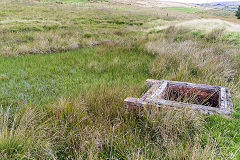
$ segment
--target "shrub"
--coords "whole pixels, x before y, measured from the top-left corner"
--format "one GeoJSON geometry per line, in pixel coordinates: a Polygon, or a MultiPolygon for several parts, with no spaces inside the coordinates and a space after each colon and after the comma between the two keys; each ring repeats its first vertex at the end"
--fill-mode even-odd
{"type": "Polygon", "coordinates": [[[240,19],[240,5],[236,13],[237,18],[240,19]]]}

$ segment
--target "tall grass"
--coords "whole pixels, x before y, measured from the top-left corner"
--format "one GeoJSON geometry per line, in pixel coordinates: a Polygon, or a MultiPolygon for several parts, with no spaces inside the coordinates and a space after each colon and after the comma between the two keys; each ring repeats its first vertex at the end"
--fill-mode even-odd
{"type": "Polygon", "coordinates": [[[1,135],[1,156],[8,158],[27,158],[72,159],[168,159],[214,159],[216,156],[216,145],[207,135],[207,131],[204,126],[204,119],[194,112],[186,110],[181,110],[177,111],[165,109],[160,112],[158,110],[151,112],[146,111],[138,114],[128,113],[123,110],[121,97],[130,94],[117,89],[112,89],[101,87],[97,90],[92,88],[86,95],[81,95],[75,99],[60,98],[56,103],[38,108],[34,107],[30,108],[21,108],[18,113],[9,114],[9,112],[1,113],[2,120],[1,123],[2,128],[1,135]],[[13,123],[9,123],[12,117],[14,117],[13,123]]]}
{"type": "Polygon", "coordinates": [[[150,71],[151,74],[168,79],[180,81],[189,81],[199,83],[228,86],[234,91],[238,93],[239,91],[235,90],[239,84],[239,74],[238,62],[236,61],[236,57],[240,51],[238,47],[227,44],[219,39],[217,43],[214,43],[216,39],[221,36],[222,31],[218,31],[214,30],[202,38],[196,37],[183,28],[179,28],[169,27],[164,33],[160,33],[164,38],[156,40],[152,37],[153,41],[148,42],[146,46],[149,53],[156,55],[156,59],[150,63],[151,67],[150,71]]]}
{"type": "Polygon", "coordinates": [[[0,120],[0,154],[1,158],[9,159],[13,159],[20,158],[20,159],[33,157],[40,158],[43,156],[47,158],[54,158],[54,154],[52,152],[52,147],[50,142],[48,138],[46,138],[46,128],[45,123],[40,120],[45,116],[27,106],[22,108],[17,112],[11,115],[10,108],[4,111],[1,107],[0,120]]]}
{"type": "Polygon", "coordinates": [[[143,23],[150,21],[157,17],[150,15],[143,15],[140,13],[129,13],[128,17],[127,15],[119,9],[117,9],[113,12],[104,6],[99,6],[97,7],[93,4],[79,3],[79,5],[62,4],[52,3],[48,4],[38,3],[40,4],[22,3],[17,2],[15,3],[7,3],[0,6],[0,15],[4,15],[0,20],[0,37],[2,40],[0,47],[1,51],[0,56],[15,56],[27,54],[37,54],[41,53],[43,54],[71,50],[91,46],[92,42],[97,42],[97,44],[108,41],[109,42],[123,41],[126,38],[133,37],[141,33],[139,32],[126,30],[127,27],[138,27],[143,25],[143,23]]]}
{"type": "Polygon", "coordinates": [[[1,87],[0,102],[2,106],[0,114],[0,157],[4,159],[120,159],[237,159],[239,154],[240,135],[239,74],[239,45],[221,39],[221,30],[214,31],[206,35],[194,34],[190,31],[182,28],[171,27],[162,32],[146,34],[131,29],[140,27],[144,23],[158,18],[156,13],[141,11],[133,11],[117,9],[116,13],[112,12],[113,8],[97,7],[93,9],[88,8],[92,5],[78,6],[65,5],[61,7],[48,5],[30,6],[9,6],[7,10],[2,6],[0,13],[15,20],[3,20],[4,24],[1,26],[3,43],[1,43],[2,55],[21,55],[31,53],[47,53],[82,48],[74,51],[42,55],[27,55],[16,57],[0,57],[0,77],[1,87]],[[189,110],[175,110],[168,108],[160,110],[154,109],[137,113],[130,113],[124,110],[123,101],[127,96],[138,97],[145,91],[144,82],[146,78],[175,80],[226,86],[230,88],[233,96],[234,110],[233,116],[227,117],[217,115],[211,116],[204,116],[189,110]],[[21,19],[24,14],[26,19],[21,19]]]}
{"type": "MultiPolygon", "coordinates": [[[[213,122],[214,118],[210,116],[206,119],[197,113],[187,110],[173,110],[169,108],[158,111],[154,110],[135,113],[127,113],[124,109],[122,101],[127,96],[139,97],[145,88],[138,83],[145,76],[151,76],[157,79],[164,79],[213,84],[214,85],[224,85],[230,87],[237,101],[239,90],[239,70],[235,55],[238,53],[238,48],[228,44],[218,46],[214,41],[209,41],[205,38],[190,36],[187,31],[171,28],[162,33],[148,35],[148,42],[145,47],[138,48],[135,46],[145,43],[146,39],[140,39],[131,45],[121,45],[122,49],[117,48],[116,43],[103,43],[93,49],[86,49],[88,54],[77,54],[77,52],[41,56],[41,55],[30,56],[38,59],[36,66],[32,65],[31,73],[38,73],[38,69],[43,65],[46,66],[46,58],[50,58],[49,64],[54,68],[50,71],[55,71],[54,67],[64,66],[62,77],[69,66],[75,66],[75,69],[89,71],[87,75],[92,84],[71,98],[61,97],[56,102],[41,104],[37,106],[28,104],[22,107],[16,112],[4,111],[4,107],[1,113],[1,156],[10,159],[22,158],[65,159],[221,159],[236,159],[238,142],[233,142],[232,132],[226,133],[222,136],[220,130],[227,125],[223,125],[216,129],[212,123],[210,130],[208,124],[213,122]],[[126,85],[130,81],[132,85],[126,85]],[[66,64],[65,55],[68,60],[66,64]],[[114,80],[110,78],[115,75],[114,80]],[[90,56],[91,60],[86,57],[90,56]]],[[[238,131],[237,126],[238,119],[233,117],[231,121],[227,123],[222,117],[219,122],[234,126],[234,130],[238,131]]],[[[55,73],[41,72],[53,78],[55,73]]],[[[17,57],[25,62],[25,57],[17,57]]],[[[67,74],[68,79],[72,80],[71,75],[67,74]]],[[[70,86],[68,90],[75,91],[70,86]]],[[[235,102],[233,107],[237,107],[235,102]]],[[[50,94],[45,96],[50,97],[50,94]]]]}

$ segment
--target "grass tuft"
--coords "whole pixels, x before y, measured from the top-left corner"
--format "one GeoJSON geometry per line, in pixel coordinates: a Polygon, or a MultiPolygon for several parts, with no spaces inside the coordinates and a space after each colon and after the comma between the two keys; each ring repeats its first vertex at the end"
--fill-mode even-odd
{"type": "Polygon", "coordinates": [[[207,33],[174,26],[149,33],[142,32],[147,28],[174,23],[177,19],[186,20],[199,16],[208,17],[207,13],[187,13],[194,11],[184,8],[182,13],[166,11],[170,14],[167,18],[165,10],[143,8],[110,3],[68,3],[43,1],[39,2],[18,1],[13,3],[0,3],[0,48],[1,52],[0,67],[0,157],[6,159],[239,159],[240,129],[239,125],[240,121],[239,87],[240,67],[239,46],[237,33],[227,36],[224,30],[220,29],[207,33]],[[144,80],[149,79],[166,79],[230,87],[235,112],[231,116],[213,115],[204,115],[185,109],[180,110],[167,107],[161,110],[154,109],[135,113],[127,112],[123,106],[123,100],[127,97],[140,97],[146,91],[144,80]]]}

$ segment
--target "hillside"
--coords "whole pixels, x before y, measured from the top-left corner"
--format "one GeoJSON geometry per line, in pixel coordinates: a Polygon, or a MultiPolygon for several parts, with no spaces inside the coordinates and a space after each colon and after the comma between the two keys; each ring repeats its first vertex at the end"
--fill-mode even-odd
{"type": "Polygon", "coordinates": [[[239,5],[240,7],[240,2],[238,1],[233,1],[231,2],[216,2],[210,3],[198,4],[199,6],[208,7],[216,9],[229,10],[231,10],[236,11],[238,7],[239,5]]]}
{"type": "Polygon", "coordinates": [[[117,159],[121,160],[130,159],[177,159],[181,160],[204,159],[240,159],[240,37],[239,30],[240,22],[233,13],[220,10],[214,10],[188,4],[158,1],[132,0],[87,1],[83,0],[66,0],[62,1],[44,0],[29,1],[25,0],[18,1],[2,0],[0,7],[0,159],[117,159]],[[143,109],[133,112],[125,109],[123,102],[126,97],[140,97],[149,89],[145,85],[145,79],[168,80],[229,87],[232,96],[233,110],[231,115],[211,114],[204,114],[181,107],[174,109],[170,106],[159,109],[153,105],[151,109],[143,109]]]}
{"type": "Polygon", "coordinates": [[[199,6],[192,4],[181,3],[177,2],[173,2],[158,0],[153,0],[149,1],[145,0],[112,0],[109,2],[115,2],[124,4],[137,6],[142,7],[186,7],[190,8],[195,7],[201,8],[199,6]]]}

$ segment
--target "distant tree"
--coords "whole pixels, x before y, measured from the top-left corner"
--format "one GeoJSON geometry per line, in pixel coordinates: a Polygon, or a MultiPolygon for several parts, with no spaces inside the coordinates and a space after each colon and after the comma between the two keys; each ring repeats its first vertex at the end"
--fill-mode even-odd
{"type": "Polygon", "coordinates": [[[236,14],[237,18],[240,19],[240,6],[239,6],[237,11],[236,14]]]}

